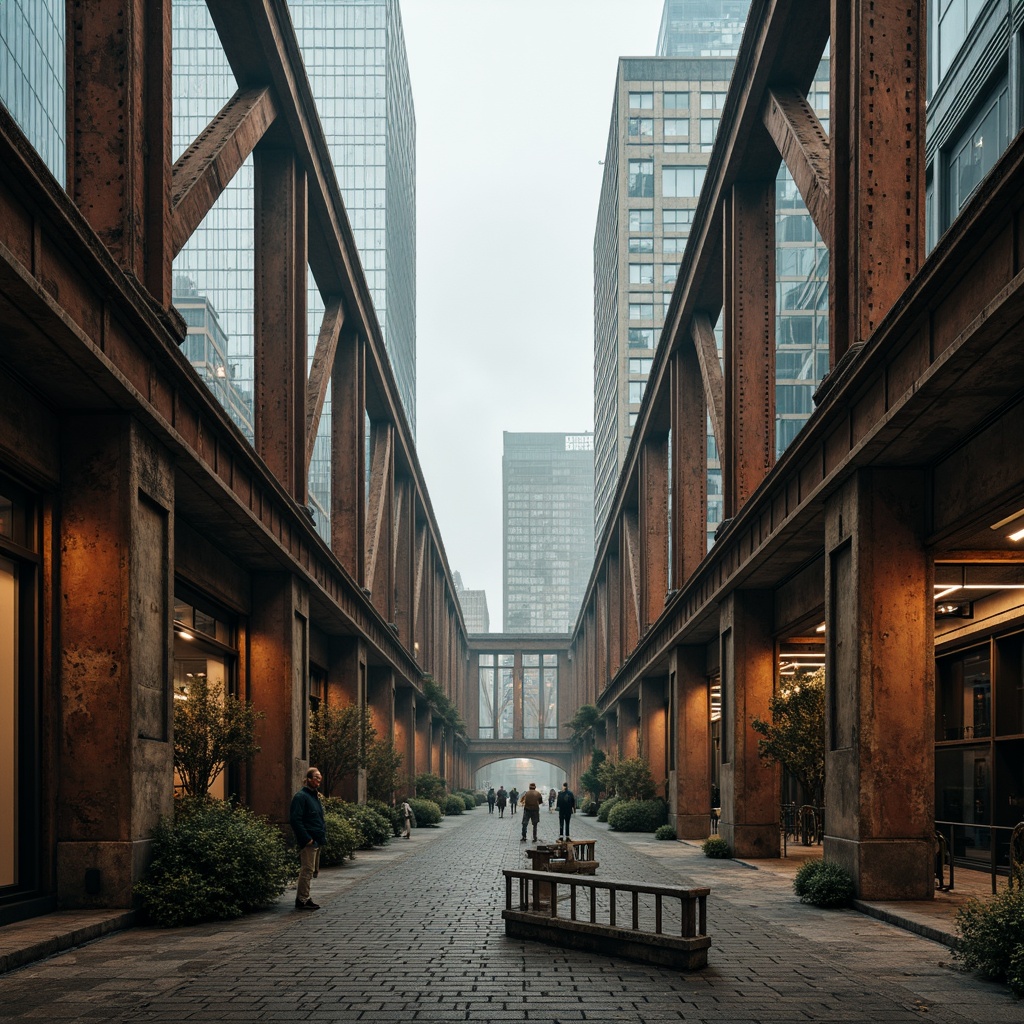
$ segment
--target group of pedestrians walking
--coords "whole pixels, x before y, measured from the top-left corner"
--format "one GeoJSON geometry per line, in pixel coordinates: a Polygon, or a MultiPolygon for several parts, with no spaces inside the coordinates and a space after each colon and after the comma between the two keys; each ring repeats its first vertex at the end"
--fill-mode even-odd
{"type": "MultiPolygon", "coordinates": [[[[515,815],[518,805],[523,806],[522,834],[521,841],[526,842],[529,828],[532,824],[532,839],[536,842],[538,838],[539,812],[545,800],[543,793],[537,789],[536,784],[531,782],[527,791],[521,794],[513,787],[511,791],[506,791],[502,785],[496,791],[492,786],[487,793],[488,812],[492,814],[497,806],[499,817],[503,818],[506,806],[510,806],[510,814],[515,815]]],[[[570,837],[570,819],[576,808],[576,800],[566,781],[560,793],[551,788],[547,797],[549,814],[557,807],[559,816],[559,839],[570,837]]]]}

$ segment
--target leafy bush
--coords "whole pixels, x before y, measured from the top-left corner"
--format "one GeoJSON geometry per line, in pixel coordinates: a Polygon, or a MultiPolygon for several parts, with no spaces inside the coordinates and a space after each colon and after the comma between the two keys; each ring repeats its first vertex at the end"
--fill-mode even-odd
{"type": "Polygon", "coordinates": [[[807,861],[798,871],[793,882],[794,890],[802,902],[826,908],[835,908],[847,905],[854,895],[854,886],[852,878],[844,868],[835,862],[821,860],[807,861]]]}
{"type": "Polygon", "coordinates": [[[464,809],[467,811],[476,809],[477,804],[475,796],[471,794],[461,793],[460,795],[464,803],[464,809]]]}
{"type": "Polygon", "coordinates": [[[372,800],[367,800],[367,806],[374,810],[391,823],[393,837],[404,833],[404,822],[400,805],[396,806],[386,804],[382,801],[372,800]]]}
{"type": "Polygon", "coordinates": [[[339,813],[327,812],[325,816],[327,838],[320,854],[320,863],[324,866],[337,865],[352,857],[363,842],[363,837],[354,824],[339,813]]]}
{"type": "Polygon", "coordinates": [[[597,816],[599,805],[594,799],[585,799],[581,806],[580,813],[586,816],[597,816]]]}
{"type": "Polygon", "coordinates": [[[580,777],[580,785],[584,792],[590,794],[596,803],[599,800],[603,787],[600,771],[602,765],[607,759],[604,752],[595,747],[592,751],[590,767],[580,777]]]}
{"type": "Polygon", "coordinates": [[[394,833],[390,816],[385,816],[371,806],[355,804],[334,797],[324,800],[325,813],[329,812],[337,814],[349,821],[359,832],[361,839],[358,848],[363,849],[386,845],[394,833]]]}
{"type": "Polygon", "coordinates": [[[654,834],[656,839],[661,840],[677,840],[677,834],[675,828],[669,824],[663,824],[656,829],[654,834]]]}
{"type": "Polygon", "coordinates": [[[597,816],[598,822],[608,822],[609,813],[614,808],[615,804],[622,799],[617,796],[612,796],[601,802],[597,816]]]}
{"type": "Polygon", "coordinates": [[[153,832],[153,858],[145,878],[136,884],[134,891],[144,912],[156,923],[169,927],[205,921],[231,919],[274,902],[294,875],[280,830],[248,810],[223,801],[188,799],[179,802],[174,816],[162,819],[153,832]]]}
{"type": "Polygon", "coordinates": [[[474,794],[475,800],[477,806],[487,803],[487,795],[485,791],[481,790],[477,790],[474,794]]]}
{"type": "Polygon", "coordinates": [[[709,858],[720,859],[731,858],[731,850],[728,843],[724,838],[717,836],[711,836],[704,841],[701,848],[705,856],[709,858]]]}
{"type": "Polygon", "coordinates": [[[441,807],[433,801],[417,798],[413,798],[408,801],[413,810],[417,827],[439,825],[442,819],[441,807]]]}
{"type": "Polygon", "coordinates": [[[627,800],[639,800],[644,801],[651,800],[655,794],[656,786],[647,760],[641,757],[624,759],[617,764],[615,771],[615,793],[627,800]]]}
{"type": "Polygon", "coordinates": [[[444,809],[445,815],[460,815],[464,813],[466,809],[463,797],[453,794],[445,798],[444,809]]]}
{"type": "Polygon", "coordinates": [[[977,971],[985,977],[1005,981],[1016,995],[1024,997],[1024,888],[1005,889],[987,901],[972,899],[958,911],[956,922],[959,940],[953,956],[966,968],[977,971]]]}
{"type": "Polygon", "coordinates": [[[440,806],[445,799],[447,788],[446,781],[435,774],[429,773],[421,773],[415,777],[415,794],[417,798],[432,801],[440,806]]]}
{"type": "Polygon", "coordinates": [[[667,808],[663,801],[655,799],[646,800],[618,800],[607,817],[611,830],[626,832],[654,832],[657,827],[665,823],[667,816],[667,808]]]}

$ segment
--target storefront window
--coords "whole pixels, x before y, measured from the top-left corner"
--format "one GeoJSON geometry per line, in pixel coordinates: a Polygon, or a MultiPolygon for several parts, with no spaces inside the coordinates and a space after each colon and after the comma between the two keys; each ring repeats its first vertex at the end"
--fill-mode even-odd
{"type": "Polygon", "coordinates": [[[936,739],[942,741],[987,738],[991,733],[991,699],[990,650],[987,642],[983,645],[939,659],[937,667],[938,689],[936,708],[936,739]]]}
{"type": "Polygon", "coordinates": [[[18,822],[18,770],[17,759],[18,739],[16,732],[19,706],[17,680],[17,576],[15,563],[0,556],[0,887],[14,885],[18,880],[17,864],[18,822]]]}

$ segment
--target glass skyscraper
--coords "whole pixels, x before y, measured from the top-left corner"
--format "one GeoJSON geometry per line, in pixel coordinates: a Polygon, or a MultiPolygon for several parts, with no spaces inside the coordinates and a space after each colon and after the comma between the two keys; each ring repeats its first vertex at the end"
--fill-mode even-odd
{"type": "MultiPolygon", "coordinates": [[[[410,429],[415,433],[415,118],[398,0],[290,0],[289,6],[310,83],[410,429]]],[[[250,157],[175,262],[175,273],[187,277],[215,308],[226,333],[231,377],[240,391],[251,395],[253,382],[253,171],[250,157]]],[[[174,154],[175,160],[216,114],[237,88],[203,0],[175,0],[173,7],[174,43],[174,154]]],[[[330,397],[328,393],[310,466],[310,504],[319,533],[329,540],[330,504],[330,397]]],[[[324,307],[310,274],[308,295],[309,357],[313,355],[324,307]]]]}
{"type": "Polygon", "coordinates": [[[593,435],[589,433],[503,433],[503,633],[568,633],[573,628],[593,565],[594,549],[593,493],[593,435]]]}
{"type": "Polygon", "coordinates": [[[680,57],[710,57],[733,56],[737,53],[748,12],[750,0],[665,0],[656,53],[661,56],[680,57]]]}
{"type": "Polygon", "coordinates": [[[28,138],[51,172],[63,186],[66,182],[66,156],[65,95],[66,73],[65,50],[65,7],[63,3],[49,3],[44,0],[6,0],[0,3],[0,99],[28,138]]]}

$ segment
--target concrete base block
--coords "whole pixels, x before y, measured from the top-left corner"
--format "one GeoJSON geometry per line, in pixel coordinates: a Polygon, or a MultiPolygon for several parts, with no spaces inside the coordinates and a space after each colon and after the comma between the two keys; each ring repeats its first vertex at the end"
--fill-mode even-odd
{"type": "Polygon", "coordinates": [[[780,826],[777,822],[762,824],[739,824],[729,823],[723,820],[720,824],[719,835],[728,842],[733,857],[742,858],[778,858],[781,854],[780,826]]]}
{"type": "Polygon", "coordinates": [[[144,872],[149,856],[151,840],[118,842],[59,842],[57,850],[58,903],[61,908],[129,909],[133,906],[132,887],[144,872]]]}
{"type": "Polygon", "coordinates": [[[706,839],[710,834],[710,813],[702,814],[677,814],[675,824],[678,839],[706,839]]]}
{"type": "Polygon", "coordinates": [[[925,840],[903,839],[860,841],[824,836],[824,859],[837,862],[849,872],[854,880],[856,896],[862,900],[877,901],[900,900],[926,900],[934,898],[935,884],[933,843],[925,840]]]}

